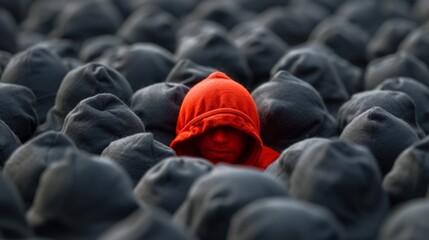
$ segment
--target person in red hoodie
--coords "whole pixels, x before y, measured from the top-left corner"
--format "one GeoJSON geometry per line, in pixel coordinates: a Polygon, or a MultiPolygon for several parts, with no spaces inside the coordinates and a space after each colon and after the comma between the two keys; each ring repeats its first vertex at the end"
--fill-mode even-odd
{"type": "Polygon", "coordinates": [[[176,136],[171,143],[169,147],[173,148],[178,156],[191,156],[202,157],[216,164],[221,162],[251,166],[264,169],[279,156],[279,153],[263,145],[260,135],[260,124],[256,106],[249,92],[240,84],[221,72],[215,72],[191,88],[183,100],[179,113],[176,129],[176,136]]]}

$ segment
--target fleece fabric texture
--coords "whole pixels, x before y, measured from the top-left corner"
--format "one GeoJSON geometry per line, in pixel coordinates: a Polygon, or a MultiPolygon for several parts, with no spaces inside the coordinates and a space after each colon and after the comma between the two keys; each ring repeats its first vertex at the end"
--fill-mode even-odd
{"type": "Polygon", "coordinates": [[[109,93],[102,93],[82,100],[65,118],[63,127],[61,131],[71,138],[78,148],[93,154],[100,154],[112,141],[138,133],[145,132],[144,125],[135,113],[123,102],[115,96],[109,93]]]}
{"type": "Polygon", "coordinates": [[[96,62],[98,58],[99,58],[106,52],[112,49],[121,47],[126,45],[120,37],[113,35],[100,35],[102,36],[97,36],[87,40],[83,43],[80,49],[79,54],[79,59],[87,63],[92,62],[96,62]]]}
{"type": "Polygon", "coordinates": [[[80,43],[92,37],[100,35],[107,35],[111,34],[114,35],[120,26],[123,20],[120,13],[110,1],[96,0],[91,0],[87,1],[74,1],[68,2],[57,18],[54,29],[51,33],[52,36],[62,39],[69,39],[80,43]]]}
{"type": "Polygon", "coordinates": [[[179,38],[177,49],[174,55],[179,59],[189,59],[198,64],[205,66],[210,66],[217,69],[225,73],[233,79],[248,88],[252,85],[251,72],[244,55],[234,43],[230,37],[218,31],[201,31],[201,32],[179,38]]]}
{"type": "Polygon", "coordinates": [[[189,87],[179,83],[172,83],[163,82],[159,83],[155,83],[139,90],[132,95],[130,108],[141,120],[144,124],[147,132],[151,132],[156,140],[168,146],[175,137],[176,133],[176,126],[181,104],[185,96],[189,90],[189,87]]]}
{"type": "Polygon", "coordinates": [[[270,77],[270,72],[272,68],[282,56],[289,46],[268,28],[254,22],[245,22],[234,27],[230,34],[234,42],[241,51],[243,52],[252,73],[253,82],[250,88],[251,90],[258,86],[262,83],[268,81],[270,77]]]}
{"type": "Polygon", "coordinates": [[[21,146],[13,153],[7,161],[3,169],[4,176],[7,176],[16,187],[25,205],[26,209],[30,208],[32,204],[39,184],[39,180],[44,171],[50,164],[62,160],[67,149],[76,149],[72,141],[65,135],[59,132],[49,131],[32,139],[21,146]]]}
{"type": "Polygon", "coordinates": [[[322,143],[326,143],[330,141],[329,139],[325,138],[316,137],[312,137],[300,141],[291,145],[281,152],[280,156],[272,163],[266,168],[265,172],[266,172],[276,177],[285,187],[290,188],[290,179],[301,155],[309,148],[318,144],[322,143]]]}
{"type": "Polygon", "coordinates": [[[27,218],[31,226],[39,237],[58,239],[95,239],[105,231],[128,216],[141,207],[132,193],[132,186],[129,179],[123,171],[111,160],[90,155],[80,151],[68,150],[62,160],[50,165],[42,175],[33,206],[27,211],[27,218]]]}
{"type": "Polygon", "coordinates": [[[49,49],[42,46],[35,46],[14,55],[4,70],[2,75],[1,82],[6,83],[10,83],[24,86],[32,90],[36,97],[36,110],[40,124],[44,122],[48,111],[54,104],[57,91],[63,79],[67,72],[67,70],[63,64],[60,57],[55,53],[49,49]]]}
{"type": "Polygon", "coordinates": [[[291,145],[304,139],[311,137],[331,137],[337,135],[337,129],[335,121],[326,108],[318,92],[309,84],[293,76],[285,71],[280,71],[269,81],[259,86],[252,92],[252,96],[256,104],[261,124],[261,137],[265,145],[270,147],[279,152],[282,151],[291,145]],[[306,108],[306,112],[301,110],[306,108]]]}
{"type": "Polygon", "coordinates": [[[171,239],[178,240],[195,240],[195,238],[181,227],[171,221],[168,215],[161,211],[146,204],[145,207],[136,211],[130,216],[112,227],[102,234],[99,239],[102,240],[116,240],[120,239],[135,240],[142,240],[146,239],[155,240],[167,240],[171,239]]]}
{"type": "Polygon", "coordinates": [[[416,23],[410,20],[404,19],[392,19],[384,22],[374,34],[368,43],[366,51],[368,57],[370,61],[371,60],[393,54],[397,51],[399,46],[406,36],[411,32],[417,27],[416,23]]]}
{"type": "Polygon", "coordinates": [[[0,210],[2,213],[0,219],[0,237],[7,239],[25,239],[34,237],[34,234],[29,225],[26,219],[25,214],[25,209],[19,194],[14,185],[10,182],[8,178],[1,173],[0,174],[0,210]]]}
{"type": "Polygon", "coordinates": [[[340,106],[349,99],[349,95],[341,76],[334,65],[332,57],[323,52],[310,47],[304,47],[302,48],[293,49],[285,53],[272,69],[270,74],[273,76],[282,70],[287,71],[294,76],[308,83],[316,89],[322,98],[324,103],[332,115],[335,116],[340,106]]]}
{"type": "Polygon", "coordinates": [[[176,18],[165,10],[154,5],[147,5],[134,11],[124,22],[119,29],[116,35],[123,39],[125,43],[132,44],[142,42],[148,42],[156,44],[166,49],[172,53],[174,53],[176,48],[176,37],[175,37],[178,26],[178,22],[176,18]]]}
{"type": "Polygon", "coordinates": [[[197,136],[202,134],[212,127],[227,126],[232,127],[248,135],[250,138],[248,146],[245,151],[234,164],[240,164],[264,168],[275,159],[265,159],[261,155],[263,148],[263,144],[259,136],[260,128],[258,113],[254,102],[249,92],[241,85],[230,78],[225,74],[221,72],[216,72],[196,85],[188,92],[183,101],[180,109],[176,129],[176,138],[172,141],[170,145],[176,152],[178,156],[186,155],[193,156],[199,156],[194,140],[197,136]]]}
{"type": "Polygon", "coordinates": [[[330,48],[337,54],[344,59],[357,66],[366,66],[367,62],[366,49],[368,41],[369,43],[370,36],[367,31],[361,28],[357,25],[339,16],[332,16],[319,23],[311,33],[309,37],[309,41],[314,41],[322,43],[326,45],[330,48]]]}
{"type": "Polygon", "coordinates": [[[7,124],[0,120],[0,166],[2,169],[6,161],[15,150],[20,146],[21,146],[21,142],[17,136],[14,133],[7,125],[7,124]]]}
{"type": "Polygon", "coordinates": [[[218,2],[210,1],[201,1],[195,8],[184,20],[185,22],[206,21],[210,21],[218,24],[224,27],[228,30],[231,30],[235,26],[241,23],[249,20],[254,17],[253,13],[247,11],[232,1],[222,1],[218,2]]]}
{"type": "Polygon", "coordinates": [[[396,117],[408,123],[410,126],[420,138],[424,137],[425,135],[416,118],[416,107],[412,98],[407,94],[399,91],[383,90],[368,90],[355,94],[346,102],[342,105],[338,112],[337,121],[339,130],[342,131],[352,120],[365,111],[373,107],[380,107],[396,117]]]}
{"type": "Polygon", "coordinates": [[[324,9],[311,1],[301,1],[295,5],[283,6],[276,6],[268,9],[258,15],[256,20],[264,26],[268,28],[281,38],[284,42],[291,46],[296,46],[305,42],[308,38],[310,34],[317,25],[320,22],[328,16],[328,12],[324,9]]]}
{"type": "Polygon", "coordinates": [[[8,52],[13,54],[17,52],[19,48],[17,39],[18,37],[18,30],[17,25],[13,17],[10,13],[3,9],[1,9],[0,12],[0,33],[2,37],[0,41],[0,50],[8,52]]]}
{"type": "Polygon", "coordinates": [[[63,126],[64,120],[68,113],[71,111],[83,100],[101,93],[111,93],[128,105],[133,92],[127,80],[118,72],[112,68],[101,64],[92,62],[76,68],[69,72],[67,74],[62,81],[57,93],[54,106],[48,111],[46,122],[37,128],[37,133],[41,133],[50,130],[60,131],[63,126]]]}
{"type": "Polygon", "coordinates": [[[401,153],[396,159],[391,171],[386,176],[383,181],[383,187],[389,196],[392,204],[400,204],[416,198],[425,198],[427,193],[429,182],[429,137],[427,137],[415,143],[403,151],[401,153]]]}
{"type": "Polygon", "coordinates": [[[374,89],[379,90],[386,90],[397,91],[405,93],[414,101],[416,113],[416,118],[419,125],[427,136],[429,133],[429,108],[427,108],[427,104],[429,101],[429,87],[419,82],[414,79],[405,77],[396,77],[394,78],[390,78],[385,80],[381,83],[374,89]]]}
{"type": "Polygon", "coordinates": [[[165,82],[170,83],[180,83],[185,85],[189,87],[192,87],[196,84],[209,76],[209,75],[217,70],[214,68],[200,65],[188,59],[180,59],[171,70],[165,80],[165,82]]]}
{"type": "Polygon", "coordinates": [[[66,5],[65,1],[46,0],[44,1],[37,1],[32,4],[29,9],[25,21],[23,21],[21,25],[24,30],[31,32],[35,32],[43,34],[49,34],[53,29],[57,18],[66,5]]]}
{"type": "Polygon", "coordinates": [[[410,54],[416,57],[420,60],[427,66],[429,66],[429,57],[427,56],[429,53],[428,49],[429,45],[429,39],[427,29],[419,28],[414,30],[409,34],[406,37],[401,43],[398,49],[400,51],[402,51],[410,54]]]}
{"type": "Polygon", "coordinates": [[[162,209],[173,215],[185,200],[191,186],[197,179],[211,171],[213,167],[211,163],[204,159],[193,157],[169,157],[158,163],[146,172],[134,189],[134,193],[138,198],[144,202],[162,209]]]}
{"type": "Polygon", "coordinates": [[[112,67],[121,73],[129,82],[134,92],[135,92],[142,88],[155,83],[163,82],[176,62],[175,57],[167,50],[155,44],[149,43],[138,43],[130,46],[122,47],[118,49],[113,49],[109,54],[109,51],[99,59],[99,62],[112,67]]]}
{"type": "Polygon", "coordinates": [[[383,81],[388,78],[399,77],[407,77],[412,78],[429,87],[429,68],[423,62],[413,55],[402,51],[400,51],[393,54],[387,55],[383,57],[375,59],[369,62],[367,66],[364,78],[364,88],[367,90],[372,90],[379,84],[383,81]]]}
{"type": "Polygon", "coordinates": [[[174,216],[173,220],[178,223],[183,225],[201,240],[211,240],[226,239],[231,219],[236,212],[243,207],[257,200],[270,197],[289,197],[286,189],[272,177],[252,168],[240,168],[222,165],[214,168],[210,173],[203,176],[196,181],[192,186],[185,201],[178,210],[174,216]]]}
{"type": "Polygon", "coordinates": [[[419,140],[419,138],[415,131],[404,121],[396,117],[380,107],[372,107],[359,115],[346,126],[340,135],[340,139],[347,140],[354,143],[365,146],[373,153],[377,161],[381,175],[384,177],[391,169],[396,159],[403,150],[419,140]]]}
{"type": "Polygon", "coordinates": [[[7,124],[8,126],[20,140],[22,142],[24,142],[31,138],[37,127],[39,123],[37,114],[36,109],[36,97],[32,91],[29,88],[15,84],[9,84],[0,82],[0,120],[7,124]]]}
{"type": "Polygon", "coordinates": [[[148,170],[159,162],[168,157],[175,156],[175,152],[167,146],[155,140],[152,133],[138,133],[133,135],[119,139],[110,143],[103,151],[101,154],[102,157],[110,158],[119,164],[127,173],[131,179],[134,187],[138,183],[141,178],[148,170]]]}
{"type": "Polygon", "coordinates": [[[233,216],[228,233],[227,240],[257,240],[262,239],[279,240],[288,239],[311,240],[340,240],[344,239],[344,229],[332,213],[326,209],[317,205],[301,201],[283,198],[266,198],[254,202],[242,208],[233,216]]]}
{"type": "Polygon", "coordinates": [[[335,215],[338,220],[344,227],[346,235],[344,239],[355,240],[371,240],[375,239],[376,235],[388,212],[389,208],[388,198],[382,187],[382,179],[377,166],[376,161],[371,153],[368,149],[346,141],[334,140],[329,142],[318,144],[310,148],[302,154],[292,175],[290,191],[291,195],[301,200],[310,202],[325,207],[335,215]],[[356,201],[357,197],[363,201],[356,201]]]}
{"type": "Polygon", "coordinates": [[[426,220],[429,213],[429,205],[427,200],[416,200],[402,206],[391,214],[384,224],[380,231],[379,235],[378,240],[422,240],[426,239],[429,233],[429,224],[426,220]]]}

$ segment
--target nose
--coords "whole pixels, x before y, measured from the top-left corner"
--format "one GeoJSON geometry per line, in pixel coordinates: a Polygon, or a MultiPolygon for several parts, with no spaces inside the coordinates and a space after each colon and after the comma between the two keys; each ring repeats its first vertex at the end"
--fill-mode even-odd
{"type": "Polygon", "coordinates": [[[220,128],[219,128],[215,130],[213,134],[213,141],[217,143],[224,143],[228,141],[228,137],[226,131],[224,129],[220,128]]]}

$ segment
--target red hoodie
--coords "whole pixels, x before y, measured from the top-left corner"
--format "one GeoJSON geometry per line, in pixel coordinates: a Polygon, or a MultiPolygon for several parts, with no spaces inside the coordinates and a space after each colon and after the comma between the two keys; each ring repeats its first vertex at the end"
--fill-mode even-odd
{"type": "Polygon", "coordinates": [[[273,161],[278,157],[279,153],[264,146],[259,135],[260,125],[256,106],[249,92],[243,86],[229,78],[228,76],[221,72],[214,72],[208,77],[193,87],[187,94],[184,99],[180,110],[176,128],[176,138],[171,142],[170,146],[175,150],[177,155],[198,156],[198,151],[194,141],[195,137],[206,132],[210,128],[222,126],[228,126],[239,130],[250,136],[250,144],[246,151],[236,163],[246,165],[253,166],[264,169],[273,161]]]}

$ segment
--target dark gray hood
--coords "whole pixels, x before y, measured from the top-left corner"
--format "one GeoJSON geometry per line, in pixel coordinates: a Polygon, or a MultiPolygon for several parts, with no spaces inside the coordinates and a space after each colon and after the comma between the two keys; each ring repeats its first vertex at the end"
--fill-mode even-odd
{"type": "Polygon", "coordinates": [[[176,135],[176,125],[178,116],[182,102],[189,89],[189,87],[179,83],[167,83],[163,82],[161,83],[157,83],[143,88],[134,93],[131,99],[131,105],[130,107],[133,111],[141,120],[144,124],[147,132],[153,133],[155,139],[168,146],[176,135]]]}
{"type": "Polygon", "coordinates": [[[175,156],[174,150],[167,146],[155,140],[152,133],[139,133],[119,139],[110,143],[103,151],[101,154],[102,157],[106,157],[111,159],[118,163],[127,173],[135,186],[146,172],[152,167],[161,161],[168,157],[175,156]]]}
{"type": "Polygon", "coordinates": [[[72,141],[65,135],[59,132],[50,131],[32,139],[21,146],[13,153],[7,161],[3,169],[3,173],[14,183],[22,198],[27,209],[31,207],[39,184],[40,177],[48,166],[63,159],[66,149],[76,149],[72,141]]]}
{"type": "Polygon", "coordinates": [[[78,148],[94,154],[100,154],[112,141],[138,133],[145,132],[144,124],[141,121],[127,105],[115,96],[109,93],[102,93],[82,100],[67,116],[64,121],[62,132],[72,139],[78,148]]]}
{"type": "Polygon", "coordinates": [[[171,157],[165,159],[154,166],[146,172],[134,190],[135,195],[144,202],[162,209],[173,215],[184,201],[192,185],[197,179],[211,171],[213,167],[211,163],[205,159],[192,157],[171,157]]]}
{"type": "Polygon", "coordinates": [[[381,187],[382,179],[377,166],[376,161],[371,153],[368,149],[349,142],[337,140],[334,140],[329,142],[318,144],[308,149],[302,154],[292,175],[290,193],[298,199],[316,204],[325,207],[333,213],[344,227],[346,234],[346,239],[351,240],[373,240],[376,236],[377,232],[389,210],[388,199],[386,194],[381,187]]]}
{"type": "Polygon", "coordinates": [[[131,182],[124,172],[111,160],[89,155],[75,150],[67,151],[63,160],[50,165],[42,175],[33,206],[27,213],[28,221],[39,237],[58,239],[95,239],[102,233],[117,223],[123,220],[139,208],[139,204],[133,195],[131,182]]]}
{"type": "Polygon", "coordinates": [[[337,135],[337,127],[334,118],[330,115],[317,91],[309,84],[293,76],[289,73],[285,71],[280,71],[269,81],[261,85],[251,93],[257,107],[261,125],[261,137],[264,144],[280,152],[295,143],[310,137],[331,137],[337,135]]]}

